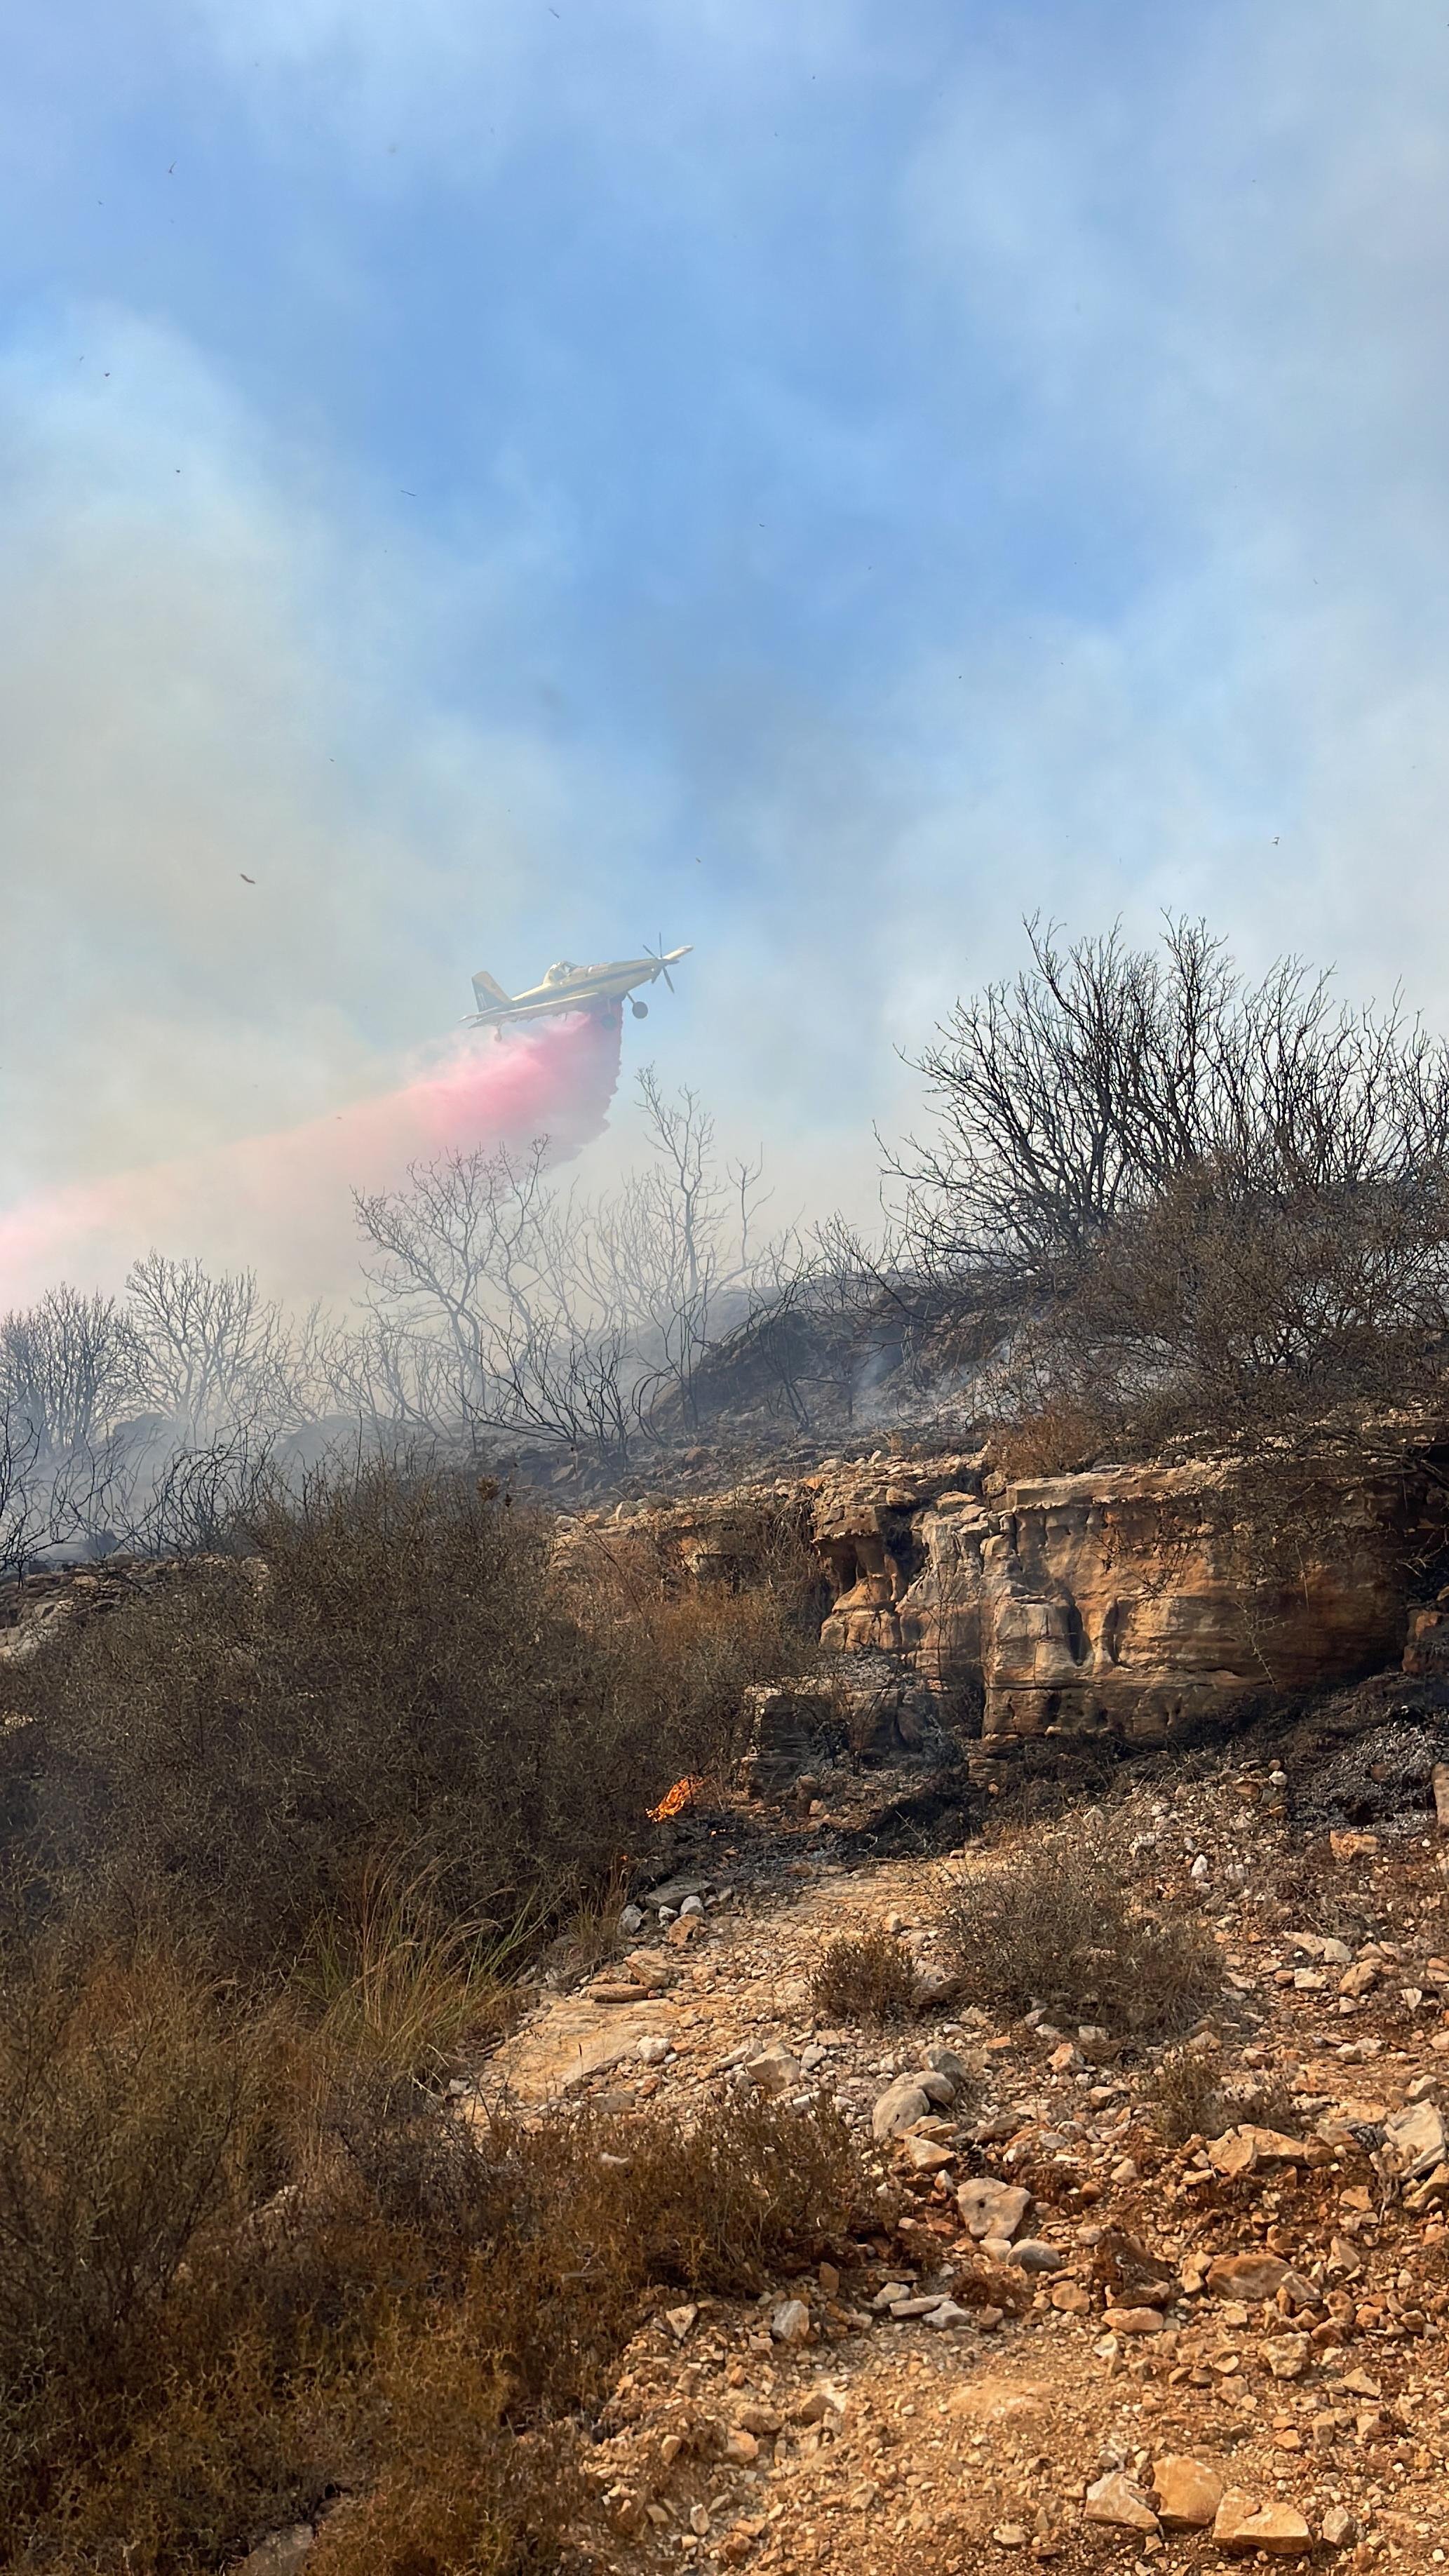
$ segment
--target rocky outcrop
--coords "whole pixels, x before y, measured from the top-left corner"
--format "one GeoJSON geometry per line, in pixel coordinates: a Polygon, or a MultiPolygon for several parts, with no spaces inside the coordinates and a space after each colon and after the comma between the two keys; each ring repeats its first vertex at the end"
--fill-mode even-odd
{"type": "Polygon", "coordinates": [[[73,1626],[115,1611],[146,1592],[152,1592],[177,1579],[179,1569],[173,1560],[117,1556],[98,1564],[54,1567],[0,1583],[0,1664],[23,1664],[73,1626]]]}
{"type": "Polygon", "coordinates": [[[999,1750],[1042,1736],[1102,1736],[1133,1744],[1163,1743],[1232,1717],[1260,1696],[1346,1681],[1400,1661],[1412,1618],[1420,1659],[1444,1652],[1437,1625],[1410,1608],[1409,1531],[1419,1560],[1439,1546],[1437,1479],[1422,1474],[1422,1449],[1368,1470],[1337,1454],[1275,1477],[1235,1459],[1108,1467],[1065,1477],[1009,1482],[991,1473],[986,1452],[831,1462],[802,1479],[648,1516],[651,1537],[695,1580],[738,1580],[744,1533],[769,1519],[794,1521],[813,1549],[825,1584],[821,1641],[844,1658],[887,1662],[926,1691],[939,1709],[999,1750]]]}
{"type": "Polygon", "coordinates": [[[1256,1695],[1339,1681],[1379,1668],[1401,1653],[1406,1619],[1406,1587],[1392,1485],[1371,1486],[1325,1468],[1310,1497],[1294,1496],[1298,1527],[1290,1535],[1272,1526],[1279,1499],[1263,1495],[1258,1517],[1231,1465],[1110,1470],[1008,1487],[980,1554],[987,1735],[1003,1738],[1103,1731],[1140,1743],[1164,1742],[1256,1695]]]}
{"type": "Polygon", "coordinates": [[[1365,1478],[1332,1461],[1294,1479],[1291,1489],[1246,1478],[1239,1461],[1106,1468],[1074,1476],[1010,1483],[986,1474],[984,1458],[953,1458],[922,1470],[882,1472],[878,1463],[815,1477],[814,1541],[838,1588],[822,1633],[827,1644],[847,1652],[868,1646],[897,1652],[940,1697],[979,1684],[985,1736],[1010,1739],[1051,1733],[1112,1733],[1137,1742],[1165,1740],[1232,1699],[1348,1678],[1399,1658],[1407,1620],[1403,1474],[1365,1478]]]}

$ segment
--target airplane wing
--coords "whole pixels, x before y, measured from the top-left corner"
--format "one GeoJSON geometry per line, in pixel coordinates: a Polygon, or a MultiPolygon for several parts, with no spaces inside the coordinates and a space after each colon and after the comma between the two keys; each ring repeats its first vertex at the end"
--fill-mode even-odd
{"type": "Polygon", "coordinates": [[[509,1005],[513,997],[485,970],[480,969],[471,978],[479,1011],[485,1011],[492,1005],[509,1005]]]}

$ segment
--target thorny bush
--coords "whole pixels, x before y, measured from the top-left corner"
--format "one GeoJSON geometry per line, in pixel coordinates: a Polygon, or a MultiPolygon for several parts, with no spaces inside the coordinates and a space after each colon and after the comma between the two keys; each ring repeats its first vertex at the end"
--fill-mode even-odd
{"type": "Polygon", "coordinates": [[[914,2010],[915,1968],[909,1951],[889,1931],[878,1929],[835,1939],[823,1951],[811,1977],[811,2000],[817,2012],[831,2021],[882,2026],[908,2019],[914,2010]]]}
{"type": "Polygon", "coordinates": [[[712,1771],[736,1748],[744,1688],[809,1657],[790,1583],[675,1596],[651,1570],[564,1566],[556,1558],[549,1524],[461,1478],[403,1472],[381,1460],[266,1507],[243,1537],[252,1552],[183,1566],[164,1589],[79,1630],[16,1671],[6,1690],[14,1715],[0,1742],[0,1828],[10,1857],[64,1902],[122,1921],[159,1903],[208,1937],[218,1966],[246,1973],[288,1968],[327,1921],[355,1917],[384,1854],[445,1924],[474,1924],[484,1942],[574,1903],[630,1849],[645,1811],[681,1773],[712,1771]]]}
{"type": "Polygon", "coordinates": [[[1090,1809],[1001,1846],[960,1875],[945,1914],[945,1928],[969,1998],[1013,2014],[1041,2005],[1052,2018],[1105,2025],[1116,2038],[1169,2039],[1189,2030],[1221,1993],[1222,1971],[1216,1946],[1199,1919],[1175,1906],[1153,1902],[1136,1886],[1127,1835],[1121,1820],[1090,1809]]]}

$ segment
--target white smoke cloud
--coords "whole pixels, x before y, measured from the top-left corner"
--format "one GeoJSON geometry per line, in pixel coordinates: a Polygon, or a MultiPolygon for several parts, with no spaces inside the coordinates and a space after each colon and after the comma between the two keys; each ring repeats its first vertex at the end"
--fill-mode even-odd
{"type": "MultiPolygon", "coordinates": [[[[569,862],[558,768],[524,732],[449,714],[420,642],[449,629],[452,577],[358,495],[309,489],[306,461],[271,453],[257,424],[175,338],[124,315],[90,313],[0,368],[0,568],[8,609],[0,650],[0,844],[6,852],[6,934],[0,954],[0,1196],[282,1125],[385,1083],[410,1049],[463,1014],[473,943],[504,938],[542,873],[567,881],[569,862]]],[[[503,600],[519,566],[493,566],[503,600]]]]}
{"type": "MultiPolygon", "coordinates": [[[[1061,8],[998,14],[731,0],[686,13],[638,0],[608,16],[430,0],[152,0],[153,25],[224,81],[267,155],[401,196],[423,162],[472,203],[506,154],[583,142],[611,191],[632,192],[701,245],[700,287],[731,319],[748,299],[728,252],[757,193],[788,210],[765,107],[878,96],[899,122],[872,170],[890,315],[914,364],[908,395],[967,456],[1011,541],[972,584],[949,545],[934,576],[934,491],[902,491],[881,387],[837,403],[761,325],[734,342],[788,517],[792,493],[821,476],[859,500],[860,524],[923,567],[877,628],[866,564],[792,564],[820,622],[868,639],[849,671],[714,653],[706,598],[672,597],[661,620],[659,697],[637,733],[590,753],[526,722],[484,665],[511,679],[569,592],[576,492],[542,496],[516,457],[504,507],[430,545],[327,447],[284,440],[177,336],[121,313],[74,320],[1,364],[0,559],[10,614],[0,652],[0,801],[9,921],[0,967],[0,1193],[277,1124],[371,1089],[464,1003],[466,967],[535,973],[557,946],[595,955],[663,930],[698,947],[646,1036],[668,1079],[697,1078],[738,1144],[767,1137],[790,1205],[871,1196],[870,1117],[905,1124],[917,1085],[900,1063],[958,991],[1016,963],[1023,910],[1148,934],[1163,903],[1205,910],[1255,965],[1286,944],[1337,960],[1357,992],[1395,983],[1441,1018],[1449,964],[1439,844],[1449,773],[1449,517],[1438,445],[1445,398],[1449,52],[1427,9],[1369,13],[1338,0],[1231,6],[1103,43],[1099,18],[1061,8]],[[704,815],[714,854],[696,878],[687,832],[704,815]],[[451,664],[464,634],[480,684],[464,695],[451,664]]],[[[318,186],[297,255],[335,272],[340,303],[366,292],[365,261],[318,186]]]]}

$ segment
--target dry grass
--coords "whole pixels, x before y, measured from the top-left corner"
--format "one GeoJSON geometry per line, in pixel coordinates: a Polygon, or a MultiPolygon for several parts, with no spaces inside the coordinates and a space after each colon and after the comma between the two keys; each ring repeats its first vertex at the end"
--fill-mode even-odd
{"type": "Polygon", "coordinates": [[[591,2498],[577,2467],[576,2444],[557,2427],[517,2434],[502,2421],[504,2386],[492,2357],[476,2348],[469,2316],[455,2311],[424,2339],[410,2330],[392,2335],[375,2359],[373,2405],[377,2424],[386,2428],[381,2460],[365,2491],[326,2516],[307,2563],[320,2576],[512,2576],[528,2576],[557,2567],[567,2555],[570,2529],[586,2512],[591,2498]]]}
{"type": "Polygon", "coordinates": [[[1222,1972],[1216,1946],[1196,1917],[1171,1907],[1150,1904],[1136,1888],[1122,1824],[1093,1810],[1034,1828],[1029,1836],[1003,1844],[959,1879],[945,1917],[947,1935],[969,1999],[1012,2014],[1037,2006],[1068,2024],[1102,2023],[1116,2036],[1163,2040],[1187,2032],[1221,1993],[1222,1972]]]}
{"type": "Polygon", "coordinates": [[[810,1997],[816,2012],[834,2022],[880,2027],[908,2020],[914,2009],[915,1969],[910,1953],[896,1937],[882,1929],[838,1937],[825,1948],[810,1980],[810,1997]]]}
{"type": "Polygon", "coordinates": [[[837,2247],[868,2205],[848,2130],[834,2112],[735,2103],[687,2130],[665,2114],[606,2124],[579,2110],[528,2129],[509,2119],[471,2127],[385,2064],[370,2043],[360,2059],[273,2005],[249,2009],[156,1935],[123,1951],[48,1944],[6,1958],[0,1986],[0,2378],[0,2563],[172,2576],[238,2555],[266,2529],[313,2517],[330,2492],[353,2499],[325,2528],[318,2563],[338,2576],[479,2576],[553,2565],[581,2498],[566,2421],[600,2406],[625,2343],[659,2294],[754,2294],[774,2273],[837,2247]]]}
{"type": "Polygon", "coordinates": [[[497,2029],[514,1963],[557,1931],[580,1951],[615,1937],[621,1859],[670,1781],[730,1759],[745,1685],[809,1660],[795,1572],[691,1598],[655,1567],[583,1578],[554,1559],[549,1529],[468,1484],[376,1467],[262,1515],[251,1560],[215,1561],[69,1639],[15,1674],[18,1723],[0,1739],[0,2098],[0,2567],[45,2565],[58,2576],[198,2576],[338,2497],[315,2547],[323,2576],[515,2576],[564,2563],[585,2498],[577,2424],[606,2398],[621,2349],[661,2295],[749,2293],[834,2246],[869,2209],[848,2130],[833,2112],[736,2103],[686,2129],[669,2115],[470,2126],[440,2098],[439,2079],[497,2029]]]}
{"type": "Polygon", "coordinates": [[[535,1922],[528,1910],[510,1927],[451,1919],[440,1902],[435,1869],[410,1866],[406,1853],[365,1860],[349,1901],[339,1903],[319,1920],[294,1973],[293,1986],[314,2010],[322,2037],[347,2055],[420,2080],[443,2077],[504,2035],[516,2013],[516,1995],[509,1973],[526,1953],[535,1922]]]}
{"type": "Polygon", "coordinates": [[[1211,2139],[1222,2135],[1226,2129],[1244,2122],[1292,2136],[1302,2116],[1284,2079],[1274,2070],[1225,2088],[1217,2045],[1207,2038],[1168,2049],[1143,2090],[1143,2100],[1164,2142],[1178,2146],[1195,2136],[1211,2139]]]}
{"type": "Polygon", "coordinates": [[[1221,2068],[1216,2052],[1182,2045],[1167,2050],[1143,2091],[1144,2102],[1161,2137],[1167,2145],[1180,2146],[1192,2137],[1215,2138],[1234,2120],[1233,2108],[1221,2085],[1221,2068]]]}

